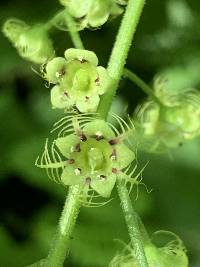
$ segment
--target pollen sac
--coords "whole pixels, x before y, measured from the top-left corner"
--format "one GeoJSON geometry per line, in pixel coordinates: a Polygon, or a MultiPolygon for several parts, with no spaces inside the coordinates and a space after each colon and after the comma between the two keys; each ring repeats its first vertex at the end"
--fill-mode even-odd
{"type": "Polygon", "coordinates": [[[16,19],[10,19],[5,22],[3,28],[3,32],[17,50],[21,57],[34,63],[39,64],[47,63],[46,62],[53,57],[54,53],[52,42],[49,37],[46,31],[42,25],[29,26],[24,22],[20,20],[16,19]]]}
{"type": "Polygon", "coordinates": [[[123,169],[130,165],[135,158],[135,153],[124,144],[124,140],[118,140],[115,145],[111,145],[109,141],[117,138],[112,130],[105,121],[96,119],[86,124],[81,129],[75,129],[74,133],[64,137],[60,137],[55,140],[55,143],[62,156],[66,158],[66,164],[62,171],[61,178],[60,177],[62,183],[67,186],[69,185],[80,184],[91,187],[95,191],[102,197],[109,197],[116,181],[117,177],[123,175],[123,169]]]}
{"type": "MultiPolygon", "coordinates": [[[[188,260],[185,249],[181,240],[177,237],[178,238],[174,239],[163,246],[159,247],[155,246],[150,240],[148,243],[144,244],[144,249],[146,257],[148,264],[149,267],[188,267],[188,260]]],[[[134,257],[133,255],[135,254],[134,250],[129,246],[127,246],[127,254],[125,249],[122,254],[118,254],[117,257],[116,255],[109,265],[109,267],[139,267],[139,265],[137,261],[134,257]],[[132,253],[129,252],[132,250],[132,253]]]]}
{"type": "Polygon", "coordinates": [[[123,11],[123,6],[128,2],[125,0],[60,0],[60,3],[66,7],[67,7],[68,11],[71,15],[73,17],[78,21],[79,25],[79,29],[82,29],[86,27],[93,28],[97,28],[103,25],[110,17],[114,17],[120,15],[123,11]]]}
{"type": "Polygon", "coordinates": [[[138,134],[138,138],[140,145],[141,149],[146,150],[150,152],[165,152],[168,148],[172,148],[177,147],[186,141],[194,138],[200,134],[200,92],[194,89],[189,89],[185,90],[181,93],[170,94],[163,89],[163,90],[158,89],[154,91],[156,95],[163,105],[160,105],[153,100],[148,100],[137,108],[135,115],[135,122],[138,134]]]}
{"type": "Polygon", "coordinates": [[[59,57],[54,58],[47,63],[44,74],[44,78],[50,83],[55,85],[51,90],[51,101],[53,108],[57,108],[66,110],[70,110],[74,105],[81,112],[96,112],[100,99],[100,95],[103,95],[107,90],[111,80],[108,74],[106,69],[98,65],[98,59],[96,55],[91,51],[76,49],[71,48],[65,51],[65,58],[59,57]]]}

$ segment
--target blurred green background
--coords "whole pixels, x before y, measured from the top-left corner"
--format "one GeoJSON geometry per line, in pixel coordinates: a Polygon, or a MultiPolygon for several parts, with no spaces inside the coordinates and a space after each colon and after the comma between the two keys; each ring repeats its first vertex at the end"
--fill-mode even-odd
{"type": "MultiPolygon", "coordinates": [[[[45,140],[54,122],[62,117],[62,113],[51,109],[49,97],[49,90],[42,79],[32,71],[33,65],[21,59],[8,41],[0,33],[0,120],[1,124],[0,141],[0,267],[22,267],[45,257],[47,253],[53,237],[66,194],[66,190],[61,186],[49,180],[44,172],[34,166],[35,158],[42,152],[45,140]]],[[[133,202],[142,218],[150,234],[157,230],[163,229],[175,232],[183,239],[188,251],[191,267],[200,267],[200,137],[178,148],[165,155],[157,155],[138,153],[138,172],[148,160],[150,162],[143,173],[143,181],[152,191],[149,195],[144,187],[140,187],[138,200],[133,192],[133,202]]],[[[150,83],[156,74],[163,73],[168,79],[168,89],[183,89],[189,87],[200,88],[200,1],[194,0],[148,0],[145,8],[127,64],[129,68],[133,70],[145,80],[150,83]]],[[[128,242],[128,238],[117,195],[114,191],[112,201],[104,207],[96,208],[82,208],[71,242],[71,249],[65,266],[88,267],[105,267],[119,248],[118,239],[128,242]]],[[[60,7],[58,1],[48,0],[38,1],[12,0],[2,0],[0,4],[0,25],[9,17],[17,17],[30,23],[47,21],[60,7]]],[[[120,17],[105,25],[102,30],[94,31],[85,31],[81,33],[86,48],[96,51],[101,63],[105,67],[120,20],[120,17]]],[[[121,80],[117,109],[122,111],[128,102],[130,115],[139,101],[143,100],[145,96],[140,89],[127,81],[121,80]]],[[[72,46],[67,32],[59,32],[55,30],[50,33],[54,42],[56,54],[62,56],[64,50],[72,46]]]]}

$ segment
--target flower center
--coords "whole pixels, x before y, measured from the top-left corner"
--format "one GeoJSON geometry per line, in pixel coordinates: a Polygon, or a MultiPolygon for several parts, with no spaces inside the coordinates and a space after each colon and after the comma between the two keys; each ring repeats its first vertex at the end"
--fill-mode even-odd
{"type": "Polygon", "coordinates": [[[89,76],[86,70],[82,69],[81,69],[77,71],[75,77],[75,84],[76,82],[80,91],[86,91],[88,90],[90,81],[89,76]]]}
{"type": "Polygon", "coordinates": [[[88,152],[88,162],[93,172],[96,171],[97,171],[103,168],[103,166],[105,158],[101,150],[101,149],[94,147],[92,147],[88,152]]]}

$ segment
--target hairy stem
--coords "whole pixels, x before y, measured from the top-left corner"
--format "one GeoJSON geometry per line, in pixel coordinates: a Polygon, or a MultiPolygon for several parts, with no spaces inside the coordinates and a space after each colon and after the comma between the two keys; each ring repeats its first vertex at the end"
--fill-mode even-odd
{"type": "Polygon", "coordinates": [[[131,46],[133,39],[142,11],[145,4],[145,0],[129,0],[127,6],[126,11],[122,20],[116,40],[112,51],[108,65],[108,72],[112,80],[110,87],[107,93],[103,95],[101,101],[99,105],[98,112],[102,118],[106,119],[108,115],[112,101],[118,87],[119,82],[123,73],[124,65],[125,65],[129,50],[131,46]]]}
{"type": "Polygon", "coordinates": [[[62,267],[64,263],[67,251],[69,248],[69,243],[77,217],[79,212],[80,206],[80,196],[82,189],[81,185],[70,186],[69,190],[59,223],[56,235],[50,251],[47,260],[47,266],[50,267],[62,267]]]}
{"type": "MultiPolygon", "coordinates": [[[[81,205],[79,199],[82,192],[82,188],[79,184],[74,186],[70,186],[67,198],[62,212],[54,242],[48,256],[47,261],[47,267],[62,267],[65,260],[66,254],[69,247],[69,243],[73,229],[75,225],[81,205]]],[[[65,17],[71,38],[74,45],[77,49],[84,49],[84,47],[78,31],[77,30],[73,18],[65,11],[65,17]]],[[[56,20],[60,14],[61,17],[63,13],[58,13],[56,20]]]]}
{"type": "Polygon", "coordinates": [[[146,243],[151,243],[151,241],[147,231],[144,225],[140,216],[138,215],[140,214],[135,213],[137,217],[138,221],[139,228],[144,242],[144,243],[148,244],[146,243]]]}
{"type": "Polygon", "coordinates": [[[117,189],[118,187],[118,192],[121,202],[122,209],[124,213],[126,223],[131,241],[132,246],[134,249],[136,258],[140,267],[148,267],[148,265],[145,254],[144,249],[143,238],[139,225],[138,216],[134,209],[130,199],[128,191],[125,185],[121,184],[121,182],[118,182],[117,189]]]}
{"type": "MultiPolygon", "coordinates": [[[[119,82],[123,73],[124,68],[130,47],[132,43],[135,31],[145,3],[145,0],[129,0],[123,19],[121,23],[117,37],[112,51],[108,65],[108,70],[109,74],[112,79],[108,92],[104,95],[102,97],[100,104],[98,108],[98,112],[101,117],[106,120],[112,103],[113,98],[117,90],[119,82]]],[[[141,234],[137,216],[134,210],[127,190],[126,186],[118,182],[118,193],[121,200],[122,206],[123,211],[131,241],[132,245],[135,250],[137,260],[140,267],[148,267],[148,265],[145,254],[144,250],[142,232],[141,234]]]]}
{"type": "Polygon", "coordinates": [[[125,68],[123,74],[124,77],[129,79],[133,82],[139,87],[149,96],[155,100],[159,105],[163,105],[160,101],[156,96],[150,86],[147,84],[139,77],[134,73],[131,71],[125,68]]]}

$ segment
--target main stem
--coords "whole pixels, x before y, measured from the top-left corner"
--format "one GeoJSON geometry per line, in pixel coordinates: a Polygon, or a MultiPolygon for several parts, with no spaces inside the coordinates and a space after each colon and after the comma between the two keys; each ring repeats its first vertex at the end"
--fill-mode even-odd
{"type": "MultiPolygon", "coordinates": [[[[98,112],[101,118],[106,119],[112,103],[113,98],[117,90],[119,82],[123,73],[124,65],[125,65],[129,50],[133,40],[134,34],[136,30],[138,22],[145,4],[145,0],[129,0],[123,19],[121,23],[117,37],[111,55],[108,65],[108,72],[112,80],[110,87],[107,93],[103,95],[99,106],[98,108],[98,112]]],[[[135,250],[137,260],[140,267],[148,267],[148,265],[144,251],[143,240],[136,214],[133,208],[126,186],[118,182],[118,191],[122,206],[123,211],[131,241],[132,246],[135,250]]]]}
{"type": "Polygon", "coordinates": [[[131,241],[132,247],[134,248],[135,256],[138,262],[139,266],[144,267],[148,267],[148,265],[144,251],[144,246],[143,242],[144,238],[141,233],[139,223],[138,216],[134,209],[130,199],[129,194],[125,185],[122,185],[119,181],[117,186],[118,190],[118,193],[121,200],[121,204],[124,214],[128,230],[131,241]]]}
{"type": "Polygon", "coordinates": [[[110,87],[107,93],[103,95],[101,101],[99,105],[98,112],[102,118],[106,119],[112,103],[112,101],[118,87],[119,82],[123,73],[124,65],[125,65],[129,50],[132,43],[133,39],[143,8],[145,4],[145,0],[129,0],[127,6],[126,11],[122,20],[116,40],[110,58],[108,65],[108,72],[112,80],[110,87]]]}
{"type": "Polygon", "coordinates": [[[80,196],[82,187],[80,185],[70,186],[69,190],[61,216],[58,227],[56,235],[47,259],[47,266],[50,267],[62,267],[64,263],[66,255],[67,252],[69,247],[69,243],[79,211],[80,207],[80,196]]]}

